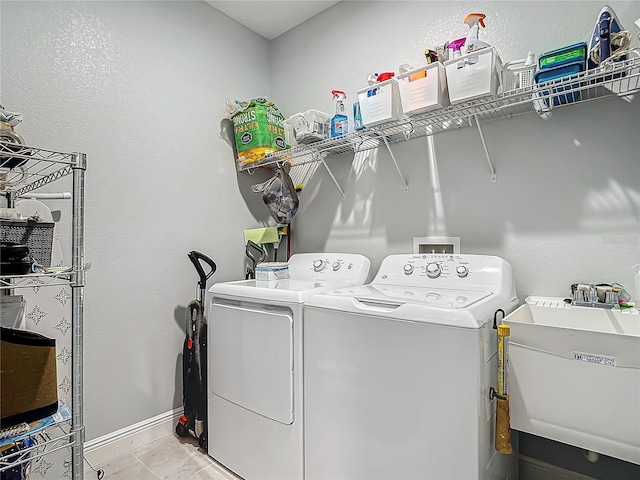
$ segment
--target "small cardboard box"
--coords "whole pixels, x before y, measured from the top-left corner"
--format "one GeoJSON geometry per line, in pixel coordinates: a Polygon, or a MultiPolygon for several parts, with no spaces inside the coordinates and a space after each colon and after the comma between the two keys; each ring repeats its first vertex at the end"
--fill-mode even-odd
{"type": "Polygon", "coordinates": [[[11,426],[24,422],[28,423],[51,415],[57,411],[58,404],[57,385],[55,340],[34,332],[1,327],[0,335],[0,428],[11,426]]]}

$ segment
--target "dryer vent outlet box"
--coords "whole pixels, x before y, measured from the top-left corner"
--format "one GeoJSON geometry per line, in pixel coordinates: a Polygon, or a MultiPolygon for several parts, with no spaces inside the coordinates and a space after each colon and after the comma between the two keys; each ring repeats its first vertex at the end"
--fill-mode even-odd
{"type": "Polygon", "coordinates": [[[413,253],[418,254],[422,253],[429,254],[433,253],[456,254],[460,253],[460,237],[413,237],[413,253]]]}

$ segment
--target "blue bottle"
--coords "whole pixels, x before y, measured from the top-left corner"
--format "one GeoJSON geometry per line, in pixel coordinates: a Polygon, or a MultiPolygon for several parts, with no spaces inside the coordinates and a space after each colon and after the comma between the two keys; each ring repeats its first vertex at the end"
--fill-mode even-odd
{"type": "Polygon", "coordinates": [[[355,102],[353,105],[354,117],[354,128],[356,131],[361,130],[364,128],[361,112],[360,106],[359,102],[355,102]]]}
{"type": "Polygon", "coordinates": [[[346,99],[346,95],[344,92],[336,90],[332,90],[333,99],[337,99],[336,104],[336,112],[334,116],[331,120],[331,137],[339,137],[348,133],[348,117],[344,113],[345,110],[344,105],[344,100],[346,99]]]}

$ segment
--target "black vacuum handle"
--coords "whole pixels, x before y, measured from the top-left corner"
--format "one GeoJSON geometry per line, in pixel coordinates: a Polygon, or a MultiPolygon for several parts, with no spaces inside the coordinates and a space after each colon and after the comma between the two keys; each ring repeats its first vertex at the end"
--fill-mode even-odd
{"type": "Polygon", "coordinates": [[[205,290],[207,281],[216,271],[217,267],[214,261],[203,253],[196,251],[192,251],[188,253],[189,260],[191,260],[195,267],[199,275],[200,279],[199,285],[201,290],[205,290]],[[210,269],[209,273],[205,273],[201,263],[203,261],[209,265],[210,269]]]}

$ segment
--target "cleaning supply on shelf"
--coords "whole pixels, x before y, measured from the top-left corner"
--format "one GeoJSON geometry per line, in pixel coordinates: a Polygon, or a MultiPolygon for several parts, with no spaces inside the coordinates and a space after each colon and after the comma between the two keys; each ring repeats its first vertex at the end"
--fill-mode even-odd
{"type": "Polygon", "coordinates": [[[334,116],[331,120],[331,137],[336,137],[344,135],[348,133],[348,118],[345,114],[344,100],[346,99],[346,95],[343,91],[337,90],[332,90],[332,97],[336,102],[336,112],[334,116]]]}
{"type": "Polygon", "coordinates": [[[390,79],[391,78],[395,76],[394,72],[384,72],[377,75],[377,82],[383,82],[390,79]]]}
{"type": "Polygon", "coordinates": [[[434,62],[441,61],[439,54],[436,50],[426,49],[424,53],[425,53],[425,57],[428,65],[429,64],[434,63],[434,62]]]}
{"type": "Polygon", "coordinates": [[[541,86],[540,95],[547,106],[549,106],[549,96],[552,95],[553,105],[559,105],[573,102],[580,99],[580,92],[578,89],[580,85],[581,81],[562,82],[561,79],[566,77],[575,76],[585,70],[586,62],[586,54],[587,48],[586,43],[582,42],[548,52],[540,55],[538,62],[539,68],[534,77],[537,84],[541,86]],[[554,82],[550,85],[554,88],[546,87],[542,88],[544,84],[550,82],[554,82]],[[555,94],[562,92],[561,96],[555,94]]]}
{"type": "Polygon", "coordinates": [[[241,101],[227,102],[228,117],[233,121],[238,164],[242,165],[261,160],[265,155],[289,148],[285,140],[284,117],[274,103],[263,97],[259,97],[246,102],[241,101]]]}
{"type": "Polygon", "coordinates": [[[627,59],[626,51],[629,49],[631,37],[629,33],[623,29],[613,9],[606,4],[601,10],[595,25],[589,46],[587,68],[591,69],[597,67],[604,61],[611,58],[611,61],[621,61],[627,59]]]}
{"type": "Polygon", "coordinates": [[[587,47],[585,42],[581,42],[574,44],[541,54],[538,61],[539,67],[540,70],[563,65],[575,62],[580,62],[583,66],[582,70],[584,70],[584,65],[586,58],[587,47]]]}
{"type": "Polygon", "coordinates": [[[480,13],[470,13],[464,18],[464,22],[470,27],[464,46],[464,54],[490,47],[488,43],[479,40],[479,27],[485,28],[484,20],[487,15],[480,13]]]}
{"type": "Polygon", "coordinates": [[[356,131],[364,129],[364,123],[363,125],[361,110],[359,101],[356,101],[353,105],[354,127],[356,131]]]}
{"type": "Polygon", "coordinates": [[[449,53],[448,58],[450,60],[461,56],[461,51],[464,46],[466,41],[466,36],[465,38],[461,38],[448,42],[447,48],[449,53]]]}

